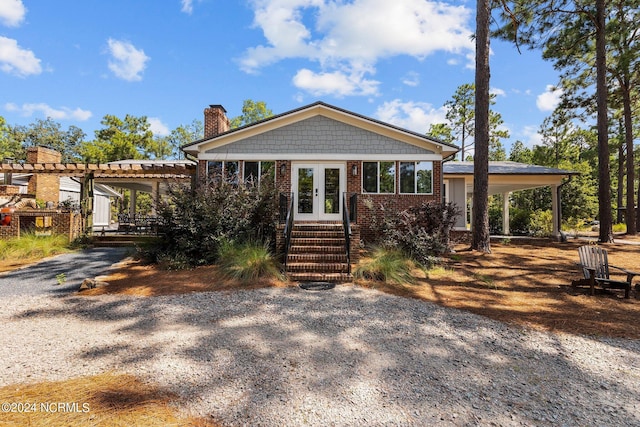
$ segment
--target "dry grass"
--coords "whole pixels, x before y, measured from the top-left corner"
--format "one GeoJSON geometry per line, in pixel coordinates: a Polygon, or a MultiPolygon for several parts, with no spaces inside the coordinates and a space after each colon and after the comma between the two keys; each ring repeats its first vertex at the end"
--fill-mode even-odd
{"type": "Polygon", "coordinates": [[[15,411],[8,411],[3,408],[0,426],[32,426],[36,427],[67,426],[174,426],[215,427],[220,425],[204,419],[180,417],[170,403],[176,402],[176,396],[151,385],[142,382],[133,376],[106,373],[101,375],[72,379],[66,381],[11,385],[0,388],[0,402],[15,403],[15,411]]]}
{"type": "MultiPolygon", "coordinates": [[[[558,244],[552,242],[524,243],[514,240],[511,244],[492,243],[492,254],[483,254],[466,250],[465,246],[457,247],[458,252],[447,258],[445,266],[426,275],[420,271],[414,271],[415,284],[387,285],[372,281],[358,280],[358,285],[379,289],[389,293],[431,301],[447,307],[462,309],[502,321],[541,329],[572,333],[640,339],[640,301],[636,299],[623,300],[619,291],[600,292],[594,297],[589,296],[586,289],[570,287],[571,280],[581,278],[575,266],[577,260],[577,247],[583,243],[573,242],[558,244]]],[[[291,286],[279,281],[256,282],[248,286],[221,279],[215,266],[199,268],[187,271],[163,271],[151,266],[132,262],[105,278],[109,286],[84,292],[88,295],[111,293],[151,296],[192,292],[255,288],[267,286],[291,286]]],[[[603,245],[609,252],[611,264],[640,271],[640,245],[603,245]]]]}

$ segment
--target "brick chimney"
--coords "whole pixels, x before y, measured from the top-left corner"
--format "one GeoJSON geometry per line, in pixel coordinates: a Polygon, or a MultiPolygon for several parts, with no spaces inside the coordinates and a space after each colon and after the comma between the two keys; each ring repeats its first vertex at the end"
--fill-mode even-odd
{"type": "MultiPolygon", "coordinates": [[[[50,201],[56,204],[59,202],[59,175],[55,174],[33,174],[29,180],[27,193],[35,195],[36,199],[44,201],[50,201]]],[[[27,150],[27,163],[61,163],[61,153],[49,148],[39,146],[37,147],[29,147],[27,150]]]]}
{"type": "Polygon", "coordinates": [[[204,138],[211,138],[217,135],[225,132],[230,129],[230,122],[226,115],[226,111],[222,105],[211,105],[204,110],[204,138]]]}

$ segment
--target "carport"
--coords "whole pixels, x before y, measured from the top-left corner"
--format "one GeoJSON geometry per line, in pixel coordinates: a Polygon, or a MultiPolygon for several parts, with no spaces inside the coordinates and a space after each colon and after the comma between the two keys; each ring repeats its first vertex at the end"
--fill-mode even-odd
{"type": "MultiPolygon", "coordinates": [[[[507,161],[489,162],[489,195],[503,195],[503,228],[505,236],[510,234],[509,223],[509,197],[512,192],[543,187],[550,187],[552,196],[553,235],[559,238],[561,221],[560,188],[565,180],[579,173],[571,171],[507,161]]],[[[473,198],[474,172],[474,162],[445,162],[443,166],[444,199],[455,203],[459,206],[464,208],[464,213],[469,209],[473,209],[471,202],[473,198]]],[[[456,225],[457,230],[470,230],[470,225],[465,214],[456,225]]]]}

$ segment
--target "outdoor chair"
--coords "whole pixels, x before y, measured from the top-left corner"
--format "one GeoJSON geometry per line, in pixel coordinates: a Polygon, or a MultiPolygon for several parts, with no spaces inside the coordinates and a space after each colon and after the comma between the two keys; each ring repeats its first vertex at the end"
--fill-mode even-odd
{"type": "Polygon", "coordinates": [[[577,264],[584,277],[583,279],[573,281],[571,286],[590,286],[590,295],[594,295],[596,283],[604,289],[609,288],[625,290],[625,298],[629,298],[633,278],[640,273],[631,271],[608,264],[607,250],[594,245],[586,245],[578,248],[580,262],[577,264]],[[614,268],[626,275],[626,281],[612,279],[610,276],[610,268],[614,268]]]}

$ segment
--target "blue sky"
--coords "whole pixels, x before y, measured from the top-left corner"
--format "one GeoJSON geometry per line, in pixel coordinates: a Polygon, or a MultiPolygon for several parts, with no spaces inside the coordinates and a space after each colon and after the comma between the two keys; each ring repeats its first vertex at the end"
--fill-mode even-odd
{"type": "MultiPolygon", "coordinates": [[[[390,0],[120,0],[100,1],[0,0],[0,114],[10,124],[28,124],[50,116],[65,128],[72,125],[82,128],[91,140],[105,114],[147,116],[155,133],[161,136],[180,125],[203,119],[203,109],[210,104],[223,104],[231,117],[241,114],[242,100],[265,101],[274,113],[281,113],[319,100],[424,134],[432,123],[445,121],[443,105],[461,84],[474,82],[472,35],[475,24],[475,1],[390,0]]],[[[511,137],[506,146],[519,139],[530,146],[539,141],[538,128],[555,107],[559,94],[548,91],[557,81],[557,74],[549,63],[542,61],[540,52],[524,51],[520,53],[510,44],[492,40],[492,91],[498,95],[494,110],[501,113],[511,137]]]]}

